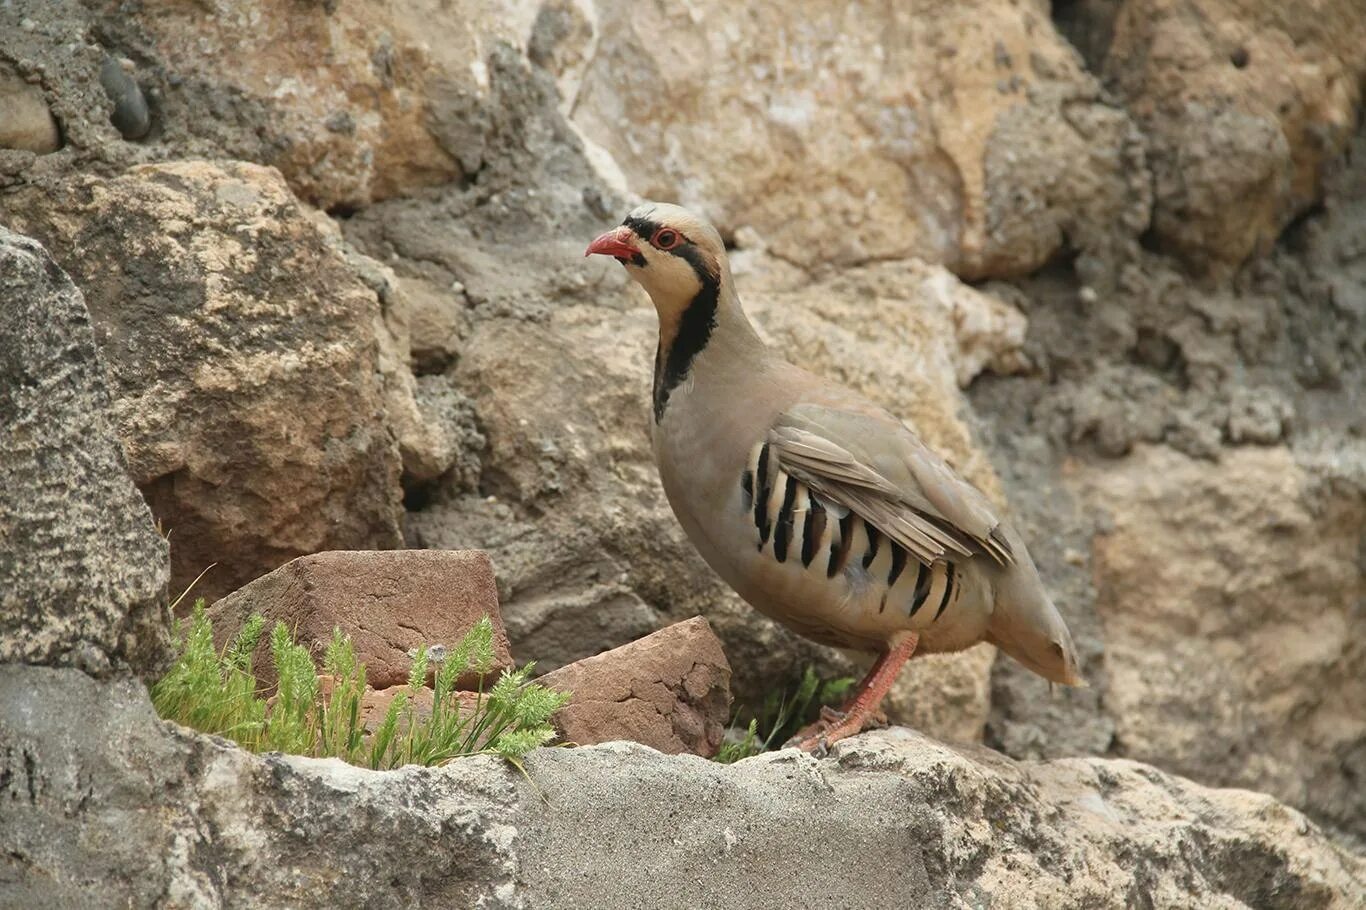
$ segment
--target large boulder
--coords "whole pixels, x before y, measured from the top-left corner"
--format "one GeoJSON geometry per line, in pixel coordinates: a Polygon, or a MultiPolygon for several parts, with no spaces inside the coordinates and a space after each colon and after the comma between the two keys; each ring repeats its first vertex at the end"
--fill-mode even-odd
{"type": "Polygon", "coordinates": [[[171,157],[228,157],[276,166],[304,202],[342,213],[431,186],[476,179],[492,163],[488,135],[507,116],[491,93],[491,57],[500,51],[526,47],[535,16],[536,4],[504,5],[495,9],[468,0],[402,0],[386,3],[300,3],[293,0],[247,0],[220,14],[206,15],[197,0],[151,0],[134,8],[92,7],[77,0],[12,0],[0,13],[0,60],[12,61],[18,74],[40,84],[23,99],[35,124],[22,146],[45,152],[64,139],[69,153],[58,160],[23,166],[29,176],[72,166],[126,165],[171,157]],[[62,127],[42,134],[45,96],[62,127]],[[131,102],[137,106],[137,126],[130,129],[118,106],[131,102]]]}
{"type": "Polygon", "coordinates": [[[150,512],[133,483],[111,419],[112,405],[82,294],[36,241],[0,227],[0,398],[0,636],[0,663],[70,664],[99,675],[124,666],[143,674],[155,673],[168,657],[167,543],[154,529],[150,512]]]}
{"type": "Polygon", "coordinates": [[[85,291],[113,400],[112,420],[126,447],[130,469],[172,544],[173,585],[179,592],[212,565],[194,594],[213,599],[302,554],[328,549],[386,548],[401,544],[400,451],[385,411],[387,391],[378,371],[382,314],[377,294],[348,262],[335,226],[313,216],[295,200],[277,170],[248,164],[190,161],[137,167],[116,178],[78,177],[15,191],[0,201],[14,223],[44,240],[85,291]]]}
{"type": "Polygon", "coordinates": [[[1025,348],[1040,372],[1006,379],[980,378],[971,389],[973,411],[1036,557],[1088,661],[1089,691],[1041,698],[1037,680],[1006,659],[995,662],[987,742],[1020,759],[1098,753],[1141,758],[1205,782],[1267,789],[1322,819],[1363,829],[1354,796],[1361,773],[1360,718],[1345,717],[1333,700],[1361,660],[1350,630],[1359,619],[1360,569],[1352,566],[1366,475],[1366,411],[1360,395],[1366,384],[1366,249],[1357,228],[1366,214],[1366,129],[1359,129],[1350,156],[1331,167],[1323,208],[1292,226],[1269,256],[1249,262],[1232,281],[1193,282],[1176,260],[1149,249],[1117,268],[1083,258],[1020,283],[1030,329],[1025,348]],[[1314,621],[1283,624],[1302,587],[1314,621]],[[1281,635],[1294,656],[1276,652],[1267,641],[1281,635]],[[1272,518],[1289,524],[1269,531],[1272,518]]]}
{"type": "MultiPolygon", "coordinates": [[[[1342,482],[1326,482],[1282,448],[1233,450],[1217,464],[1193,460],[1164,448],[1143,447],[1122,462],[1087,471],[1082,478],[1091,506],[1102,515],[1106,528],[1095,540],[1096,607],[1104,624],[1109,688],[1104,705],[1115,721],[1116,751],[1213,784],[1256,787],[1359,833],[1366,818],[1366,714],[1366,621],[1360,547],[1366,527],[1366,495],[1342,482]]],[[[1366,453],[1357,450],[1357,465],[1366,475],[1366,453]]]]}
{"type": "Polygon", "coordinates": [[[1034,906],[1092,908],[1213,906],[1265,910],[1344,910],[1362,903],[1366,862],[1335,844],[1302,815],[1267,796],[1238,790],[1211,790],[1135,762],[1091,759],[1017,763],[983,748],[951,748],[901,728],[844,742],[824,761],[790,750],[723,766],[692,756],[668,756],[635,744],[537,750],[519,771],[493,757],[461,758],[441,768],[372,772],[331,760],[250,755],[224,742],[160,723],[141,688],[127,681],[102,685],[73,670],[0,666],[0,891],[13,906],[125,907],[151,905],[302,908],[442,906],[504,908],[738,907],[1034,906]]]}
{"type": "Polygon", "coordinates": [[[1198,269],[1234,267],[1254,253],[1266,253],[1287,223],[1322,200],[1324,171],[1342,153],[1357,122],[1366,61],[1359,49],[1366,43],[1366,8],[1357,0],[1327,0],[1309,7],[1257,0],[1126,0],[1114,21],[1112,41],[1102,67],[1105,78],[1143,128],[1154,185],[1153,228],[1158,239],[1198,269]]]}
{"type": "Polygon", "coordinates": [[[328,4],[255,0],[235,7],[231,14],[206,16],[198,4],[184,0],[155,0],[145,4],[137,20],[160,67],[178,76],[167,92],[162,115],[176,134],[205,134],[216,128],[202,121],[201,109],[215,105],[242,113],[261,125],[263,146],[246,153],[279,168],[299,197],[323,208],[354,208],[417,187],[447,182],[477,171],[481,157],[461,133],[460,114],[477,111],[478,77],[467,61],[479,59],[480,31],[496,27],[496,19],[477,17],[473,3],[328,4]],[[466,27],[472,19],[481,19],[479,30],[466,27]]]}
{"type": "Polygon", "coordinates": [[[1139,234],[1148,222],[1148,193],[1141,141],[1125,113],[1103,101],[1099,84],[1053,27],[1046,4],[983,0],[946,4],[928,0],[869,8],[806,2],[754,6],[708,0],[683,6],[604,0],[575,28],[572,4],[556,4],[567,18],[543,59],[560,76],[566,110],[585,135],[608,154],[623,183],[647,198],[675,200],[705,210],[727,237],[745,226],[763,236],[780,257],[809,266],[919,256],[973,277],[1029,273],[1062,250],[1102,245],[1113,232],[1139,234]]]}

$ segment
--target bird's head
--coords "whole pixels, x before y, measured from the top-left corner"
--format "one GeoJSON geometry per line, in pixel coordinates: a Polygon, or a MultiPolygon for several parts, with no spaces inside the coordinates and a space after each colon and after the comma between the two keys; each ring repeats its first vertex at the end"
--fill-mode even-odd
{"type": "Polygon", "coordinates": [[[723,241],[715,229],[702,218],[679,206],[663,203],[645,203],[632,211],[620,226],[601,235],[588,246],[585,255],[604,255],[613,257],[623,264],[631,277],[648,292],[662,318],[672,316],[684,310],[704,289],[714,293],[727,280],[728,272],[723,241]]]}

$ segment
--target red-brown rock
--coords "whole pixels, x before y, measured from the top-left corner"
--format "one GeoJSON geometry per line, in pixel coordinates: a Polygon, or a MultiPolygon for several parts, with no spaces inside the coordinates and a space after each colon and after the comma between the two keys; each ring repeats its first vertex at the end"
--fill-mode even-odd
{"type": "Polygon", "coordinates": [[[670,754],[690,752],[709,757],[716,753],[729,718],[731,670],[720,643],[705,618],[697,617],[676,624],[618,648],[569,664],[537,680],[544,685],[572,693],[572,701],[552,718],[563,739],[581,745],[631,739],[670,754]]]}
{"type": "MultiPolygon", "coordinates": [[[[367,737],[373,735],[382,723],[396,696],[401,692],[407,691],[406,684],[377,690],[368,687],[362,696],[359,709],[360,724],[367,737]]],[[[416,691],[410,701],[414,716],[419,720],[425,720],[431,716],[434,699],[434,691],[429,687],[424,686],[416,691]]],[[[461,703],[461,715],[473,710],[476,693],[470,692],[455,692],[461,703]]],[[[400,718],[399,731],[405,730],[406,726],[400,718]]]]}
{"type": "MultiPolygon", "coordinates": [[[[494,663],[488,676],[491,680],[513,663],[502,622],[491,563],[483,551],[400,550],[396,551],[332,551],[299,557],[213,604],[209,611],[220,646],[256,611],[266,616],[269,626],[280,620],[293,630],[297,640],[320,656],[335,627],[351,637],[359,660],[366,665],[369,684],[379,689],[405,683],[411,664],[410,651],[422,645],[454,646],[481,617],[489,616],[494,626],[494,663]]],[[[268,653],[268,633],[255,657],[255,670],[263,685],[274,685],[276,675],[268,653]]],[[[469,673],[457,681],[457,688],[472,688],[480,677],[469,673]]]]}

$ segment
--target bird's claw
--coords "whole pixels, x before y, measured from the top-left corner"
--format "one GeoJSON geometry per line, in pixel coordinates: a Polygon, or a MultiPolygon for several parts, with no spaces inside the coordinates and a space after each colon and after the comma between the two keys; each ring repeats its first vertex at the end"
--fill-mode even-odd
{"type": "Polygon", "coordinates": [[[889,721],[881,709],[857,715],[851,719],[850,713],[823,706],[818,720],[797,733],[784,745],[794,746],[820,759],[828,755],[834,743],[871,728],[886,726],[889,721]]]}
{"type": "Polygon", "coordinates": [[[845,713],[828,706],[822,706],[818,719],[799,730],[783,744],[785,748],[794,747],[821,757],[827,753],[829,744],[825,742],[827,732],[843,723],[848,718],[845,713]]]}

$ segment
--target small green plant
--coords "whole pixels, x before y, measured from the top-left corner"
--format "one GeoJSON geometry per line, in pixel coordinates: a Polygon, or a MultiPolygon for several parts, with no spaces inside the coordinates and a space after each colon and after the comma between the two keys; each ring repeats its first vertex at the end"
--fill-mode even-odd
{"type": "Polygon", "coordinates": [[[745,732],[740,740],[723,743],[715,758],[716,762],[731,763],[779,747],[799,731],[804,724],[814,720],[822,707],[835,705],[843,700],[855,681],[847,676],[822,681],[809,665],[794,690],[775,690],[767,696],[762,710],[749,721],[745,732]],[[768,730],[761,738],[759,729],[768,730]]]}
{"type": "Polygon", "coordinates": [[[254,614],[221,653],[215,649],[212,625],[199,600],[187,625],[177,630],[181,647],[175,665],[152,689],[153,703],[161,716],[201,731],[228,737],[251,751],[277,751],[320,757],[331,756],[379,770],[411,764],[436,765],[462,755],[493,753],[517,763],[524,754],[554,738],[549,716],[569,701],[569,695],[528,681],[532,665],[505,671],[486,694],[482,687],[463,702],[454,684],[465,671],[487,674],[493,663],[493,626],[485,617],[439,662],[429,716],[416,705],[434,660],[425,647],[416,652],[407,685],[395,696],[371,736],[366,737],[360,710],[366,687],[366,672],[349,638],[335,629],[322,659],[328,685],[324,686],[310,655],[279,622],[270,633],[270,655],[279,679],[274,697],[263,699],[252,666],[253,655],[265,631],[266,619],[254,614]]]}

